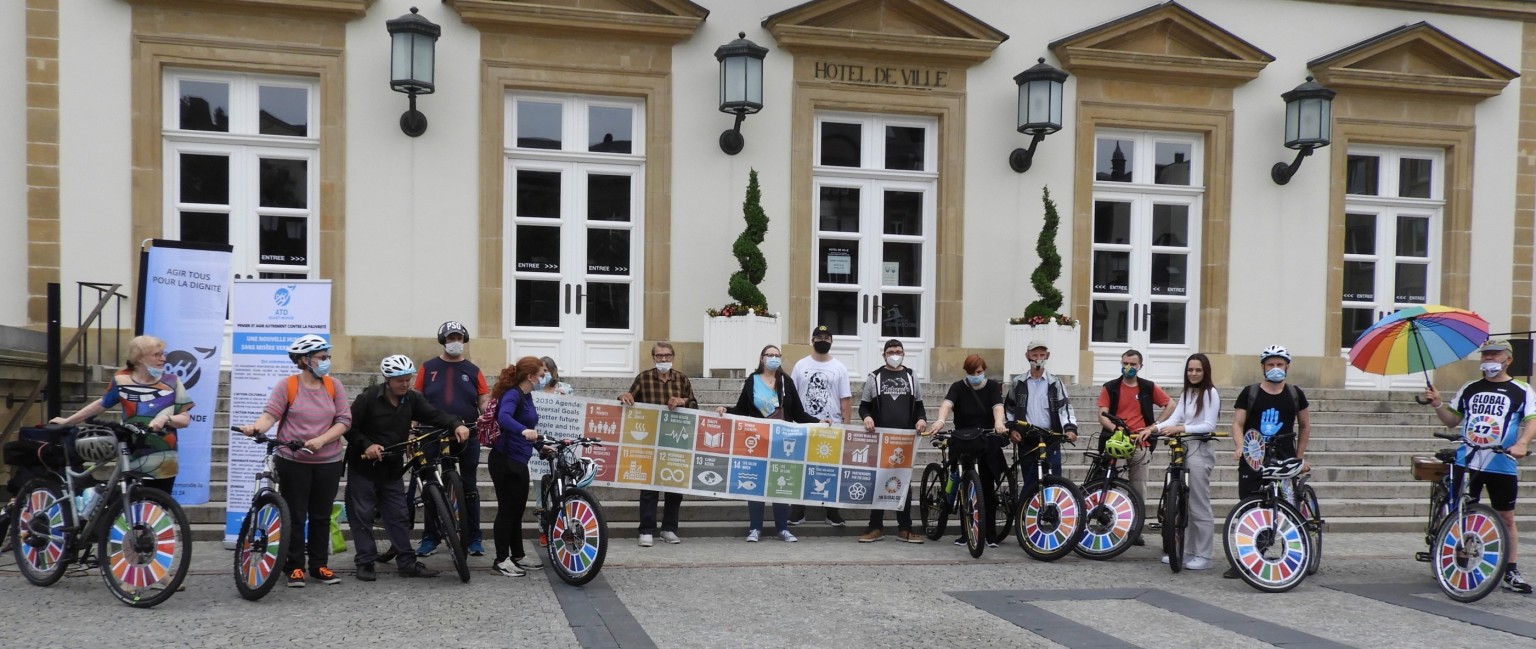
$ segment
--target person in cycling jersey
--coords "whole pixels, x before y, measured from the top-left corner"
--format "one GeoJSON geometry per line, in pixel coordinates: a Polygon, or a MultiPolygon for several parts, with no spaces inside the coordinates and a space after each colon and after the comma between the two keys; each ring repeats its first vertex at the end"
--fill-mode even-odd
{"type": "Polygon", "coordinates": [[[393,547],[399,575],[403,577],[432,577],[438,573],[418,560],[410,543],[403,476],[406,469],[401,447],[409,437],[413,420],[427,426],[453,429],[455,441],[462,444],[471,432],[459,418],[434,408],[422,395],[411,388],[416,369],[412,360],[402,354],[383,358],[379,369],[385,381],[363,391],[351,405],[353,425],[346,435],[349,443],[346,454],[348,482],[347,497],[348,520],[355,539],[357,578],[363,581],[376,580],[374,563],[378,556],[372,525],[376,514],[382,519],[393,547]]]}
{"type": "MultiPolygon", "coordinates": [[[[1187,505],[1188,517],[1187,543],[1182,561],[1183,566],[1191,570],[1203,570],[1211,568],[1214,537],[1214,521],[1210,498],[1210,481],[1215,461],[1214,441],[1210,440],[1185,440],[1185,467],[1189,488],[1187,505]]],[[[1138,432],[1138,440],[1144,440],[1153,435],[1197,435],[1215,433],[1220,406],[1220,397],[1211,379],[1210,362],[1206,355],[1197,353],[1187,357],[1183,389],[1169,417],[1138,432]]],[[[1169,563],[1169,556],[1163,556],[1163,563],[1169,563]]]]}
{"type": "MultiPolygon", "coordinates": [[[[1261,351],[1260,360],[1264,380],[1241,389],[1234,405],[1232,435],[1237,447],[1233,455],[1239,462],[1238,486],[1240,499],[1260,492],[1263,488],[1262,469],[1266,459],[1279,460],[1294,458],[1304,460],[1310,434],[1309,401],[1301,389],[1287,382],[1291,356],[1284,346],[1272,345],[1261,351]],[[1264,458],[1264,440],[1275,435],[1284,436],[1273,445],[1274,458],[1264,458]]],[[[1239,577],[1235,567],[1230,567],[1222,577],[1235,579],[1239,577]]]]}
{"type": "Polygon", "coordinates": [[[298,373],[275,384],[262,413],[255,422],[240,427],[240,431],[248,436],[266,432],[279,423],[276,440],[301,442],[309,452],[294,452],[284,448],[278,448],[276,462],[281,495],[289,509],[291,519],[297,523],[307,522],[308,537],[295,533],[290,541],[284,569],[290,587],[304,587],[306,557],[310,575],[322,584],[338,584],[341,580],[328,566],[330,547],[330,515],[344,467],[342,439],[353,421],[345,386],[329,374],[331,362],[331,343],[321,336],[310,334],[296,339],[288,348],[289,357],[298,369],[298,373]]]}
{"type": "Polygon", "coordinates": [[[1507,455],[1485,452],[1473,454],[1465,446],[1458,451],[1457,464],[1468,469],[1467,492],[1476,500],[1486,488],[1491,506],[1504,521],[1512,535],[1502,587],[1521,594],[1531,594],[1532,587],[1519,572],[1516,561],[1518,537],[1514,512],[1518,487],[1518,459],[1527,455],[1532,438],[1536,436],[1536,394],[1528,384],[1514,379],[1507,373],[1513,358],[1513,348],[1506,340],[1489,340],[1479,349],[1483,378],[1464,384],[1450,402],[1443,401],[1439,392],[1432,386],[1426,387],[1425,396],[1441,423],[1448,427],[1460,427],[1469,442],[1480,445],[1498,445],[1507,449],[1507,455]]]}
{"type": "MultiPolygon", "coordinates": [[[[416,376],[414,388],[424,396],[431,405],[466,422],[474,422],[490,402],[490,388],[481,369],[464,357],[469,335],[467,328],[458,321],[447,321],[438,328],[437,339],[443,350],[440,355],[424,362],[416,376]]],[[[465,541],[470,556],[480,556],[484,554],[480,524],[480,495],[477,487],[480,447],[476,436],[470,436],[458,450],[459,470],[465,500],[463,512],[469,536],[465,541]]],[[[417,552],[417,556],[430,556],[439,544],[431,525],[425,525],[417,552]]],[[[407,499],[412,500],[416,494],[408,488],[407,499]]]]}

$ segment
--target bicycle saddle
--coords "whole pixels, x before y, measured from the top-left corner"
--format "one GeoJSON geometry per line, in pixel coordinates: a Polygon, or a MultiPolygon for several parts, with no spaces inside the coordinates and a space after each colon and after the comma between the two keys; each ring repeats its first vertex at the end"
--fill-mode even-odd
{"type": "Polygon", "coordinates": [[[1437,450],[1434,457],[1441,462],[1447,464],[1452,464],[1456,462],[1457,448],[1446,448],[1444,449],[1437,450]]]}
{"type": "Polygon", "coordinates": [[[1300,474],[1303,463],[1302,459],[1294,458],[1290,458],[1262,467],[1262,477],[1265,479],[1279,479],[1292,478],[1300,474]]]}

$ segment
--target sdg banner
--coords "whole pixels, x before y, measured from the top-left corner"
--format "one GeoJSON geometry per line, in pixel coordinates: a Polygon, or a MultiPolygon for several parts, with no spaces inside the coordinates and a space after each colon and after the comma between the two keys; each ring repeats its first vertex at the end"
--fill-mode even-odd
{"type": "MultiPolygon", "coordinates": [[[[234,283],[233,303],[230,311],[233,324],[231,354],[230,425],[243,425],[255,421],[261,414],[275,385],[297,371],[287,354],[287,348],[297,338],[306,334],[316,334],[329,339],[331,281],[259,280],[239,280],[234,283]]],[[[232,548],[254,493],[254,478],[263,468],[265,446],[251,441],[241,433],[226,430],[228,445],[225,545],[232,548]]],[[[267,432],[268,437],[276,437],[280,424],[267,432]]]]}
{"type": "MultiPolygon", "coordinates": [[[[612,487],[653,490],[733,499],[858,508],[899,509],[906,501],[911,482],[916,434],[913,430],[877,429],[873,433],[856,426],[793,423],[644,404],[625,406],[616,401],[542,393],[534,396],[542,434],[560,438],[589,437],[602,440],[604,445],[585,449],[584,454],[602,464],[595,484],[612,487]]],[[[530,462],[530,475],[534,466],[544,464],[536,458],[530,462]]]]}
{"type": "Polygon", "coordinates": [[[137,330],[160,338],[166,343],[166,371],[181,380],[194,404],[190,425],[175,432],[179,467],[172,495],[182,505],[204,504],[210,500],[212,429],[220,379],[221,345],[229,302],[232,262],[232,247],[154,240],[149,248],[141,252],[141,260],[137,330]]]}

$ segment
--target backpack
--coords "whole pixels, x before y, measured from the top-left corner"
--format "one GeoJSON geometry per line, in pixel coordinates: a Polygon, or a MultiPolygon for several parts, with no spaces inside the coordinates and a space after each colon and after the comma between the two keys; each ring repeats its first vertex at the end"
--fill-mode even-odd
{"type": "Polygon", "coordinates": [[[480,414],[474,425],[478,440],[481,446],[490,447],[494,445],[501,435],[501,429],[498,421],[499,409],[499,398],[493,407],[480,414]]]}
{"type": "MultiPolygon", "coordinates": [[[[288,377],[284,380],[286,396],[286,403],[283,414],[277,425],[280,429],[283,423],[286,419],[287,412],[295,402],[299,389],[299,376],[296,374],[288,377]]],[[[336,394],[336,389],[332,378],[329,376],[321,377],[325,390],[333,402],[336,394]]]]}
{"type": "MultiPolygon", "coordinates": [[[[1293,408],[1293,413],[1299,418],[1300,409],[1299,404],[1299,388],[1287,382],[1285,388],[1285,392],[1290,398],[1293,408]]],[[[1242,400],[1246,397],[1248,402],[1252,402],[1251,390],[1262,389],[1259,383],[1255,383],[1244,387],[1240,393],[1238,399],[1242,400]]]]}

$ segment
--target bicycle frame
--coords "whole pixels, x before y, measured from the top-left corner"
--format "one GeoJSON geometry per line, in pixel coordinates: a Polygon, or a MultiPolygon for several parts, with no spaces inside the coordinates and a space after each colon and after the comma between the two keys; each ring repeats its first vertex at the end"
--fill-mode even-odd
{"type": "MultiPolygon", "coordinates": [[[[82,543],[86,550],[86,557],[90,556],[91,541],[99,533],[100,515],[109,505],[120,500],[130,503],[132,490],[137,487],[140,477],[130,472],[131,451],[128,442],[123,439],[124,430],[113,429],[118,435],[117,444],[118,452],[109,478],[102,482],[101,493],[84,512],[76,512],[75,504],[77,496],[76,482],[86,480],[104,466],[100,463],[90,465],[77,472],[67,465],[55,473],[63,478],[64,499],[63,508],[66,515],[66,529],[70,531],[72,538],[56,539],[66,543],[67,551],[71,553],[78,552],[82,543]]],[[[139,525],[143,522],[137,519],[139,512],[128,506],[125,511],[130,527],[139,525]]],[[[120,424],[127,434],[143,435],[143,431],[129,424],[120,424]]]]}

